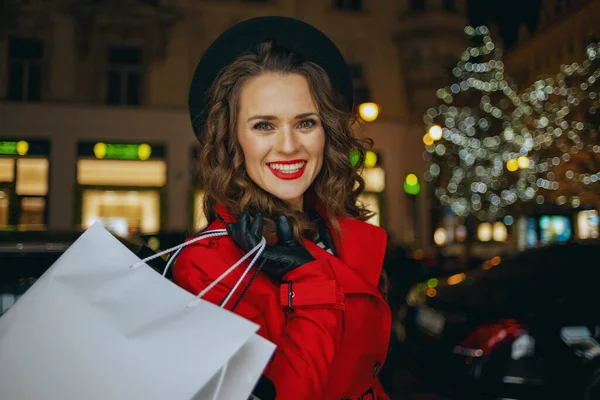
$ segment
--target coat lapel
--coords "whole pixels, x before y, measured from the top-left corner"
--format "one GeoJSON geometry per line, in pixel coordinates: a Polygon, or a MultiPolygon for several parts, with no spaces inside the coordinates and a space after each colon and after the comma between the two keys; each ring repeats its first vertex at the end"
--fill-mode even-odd
{"type": "Polygon", "coordinates": [[[362,221],[345,218],[338,218],[341,230],[340,239],[334,238],[338,256],[334,256],[308,240],[303,242],[315,257],[328,259],[333,267],[337,277],[345,292],[366,293],[377,296],[381,296],[378,288],[385,252],[387,240],[386,232],[382,229],[362,221]]]}
{"type": "MultiPolygon", "coordinates": [[[[378,287],[387,243],[387,234],[383,229],[362,221],[338,217],[337,219],[341,230],[341,234],[339,239],[333,235],[338,257],[329,253],[309,240],[305,239],[304,244],[314,257],[329,260],[341,285],[346,293],[365,293],[381,297],[378,287]]],[[[235,218],[219,203],[215,208],[225,222],[234,222],[235,218]]],[[[328,229],[332,231],[322,207],[317,204],[317,209],[326,222],[328,229]]]]}

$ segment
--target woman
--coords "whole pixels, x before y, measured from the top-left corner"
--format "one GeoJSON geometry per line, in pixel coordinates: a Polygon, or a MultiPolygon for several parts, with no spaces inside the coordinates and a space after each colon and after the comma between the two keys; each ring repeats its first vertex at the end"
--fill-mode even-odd
{"type": "MultiPolygon", "coordinates": [[[[391,326],[390,310],[378,286],[386,242],[386,232],[365,222],[369,213],[355,204],[364,183],[349,158],[352,150],[360,155],[359,167],[365,154],[364,143],[352,137],[352,82],[343,58],[333,43],[314,27],[293,19],[280,17],[264,17],[243,22],[231,28],[214,42],[200,61],[190,91],[190,106],[193,126],[201,145],[199,161],[205,189],[204,207],[209,221],[208,230],[226,228],[229,235],[188,246],[180,255],[174,268],[174,281],[195,295],[207,286],[265,237],[269,244],[253,277],[247,277],[233,297],[238,299],[233,308],[234,312],[260,325],[259,334],[276,344],[277,349],[263,376],[274,385],[277,399],[388,399],[376,378],[386,356],[391,326]]],[[[218,304],[229,294],[245,268],[240,267],[207,293],[205,299],[218,304]]]]}

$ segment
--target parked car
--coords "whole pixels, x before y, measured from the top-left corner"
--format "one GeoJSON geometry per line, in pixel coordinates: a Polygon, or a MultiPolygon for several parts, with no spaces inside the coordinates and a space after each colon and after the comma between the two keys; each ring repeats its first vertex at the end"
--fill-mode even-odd
{"type": "Polygon", "coordinates": [[[597,286],[600,281],[600,241],[559,244],[527,251],[509,259],[494,258],[486,261],[478,269],[420,283],[412,287],[406,299],[406,304],[399,312],[394,331],[411,366],[426,383],[434,386],[442,393],[457,399],[479,398],[488,399],[546,399],[599,400],[600,394],[600,310],[597,286]]]}
{"type": "MultiPolygon", "coordinates": [[[[40,231],[0,231],[0,316],[10,308],[16,301],[55,262],[82,233],[74,231],[64,232],[40,231]]],[[[141,258],[156,254],[140,239],[131,238],[131,240],[119,239],[124,245],[141,258]]],[[[165,263],[160,257],[147,263],[161,273],[165,263]]]]}

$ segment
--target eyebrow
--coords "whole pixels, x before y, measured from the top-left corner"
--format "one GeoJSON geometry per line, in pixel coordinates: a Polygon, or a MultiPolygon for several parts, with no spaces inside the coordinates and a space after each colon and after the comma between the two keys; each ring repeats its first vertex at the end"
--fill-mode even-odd
{"type": "MultiPolygon", "coordinates": [[[[257,120],[257,119],[270,121],[279,119],[275,116],[271,115],[257,115],[250,117],[247,121],[257,120]]],[[[296,115],[295,119],[301,119],[306,118],[312,116],[317,116],[319,115],[315,112],[306,112],[308,113],[304,113],[296,115]]]]}

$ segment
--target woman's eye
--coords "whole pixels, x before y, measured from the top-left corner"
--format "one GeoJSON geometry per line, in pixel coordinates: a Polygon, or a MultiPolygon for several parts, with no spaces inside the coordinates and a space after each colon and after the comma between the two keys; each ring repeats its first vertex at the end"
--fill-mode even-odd
{"type": "Polygon", "coordinates": [[[253,129],[261,131],[265,131],[270,129],[270,125],[264,122],[259,122],[254,125],[253,129]]]}
{"type": "Polygon", "coordinates": [[[299,124],[300,129],[307,129],[311,128],[316,125],[316,121],[312,120],[304,120],[299,124]]]}

